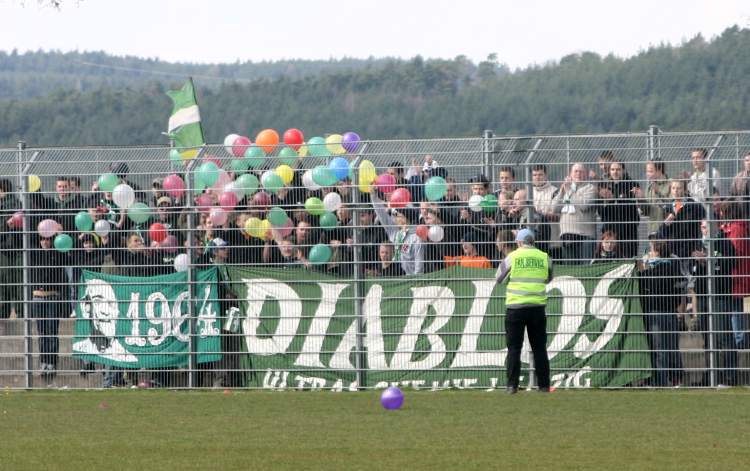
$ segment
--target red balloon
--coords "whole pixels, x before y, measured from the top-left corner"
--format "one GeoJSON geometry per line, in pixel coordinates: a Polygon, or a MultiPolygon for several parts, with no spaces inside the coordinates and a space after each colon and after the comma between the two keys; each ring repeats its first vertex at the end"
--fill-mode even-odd
{"type": "Polygon", "coordinates": [[[385,194],[389,194],[393,192],[396,188],[396,181],[394,177],[389,174],[385,173],[378,176],[375,180],[375,185],[377,190],[385,194]]]}
{"type": "Polygon", "coordinates": [[[389,204],[391,208],[403,208],[407,206],[411,200],[411,196],[409,191],[404,188],[399,188],[392,192],[390,197],[389,204]]]}
{"type": "Polygon", "coordinates": [[[286,145],[292,148],[297,152],[301,146],[304,142],[304,137],[303,132],[295,128],[291,128],[286,131],[283,136],[283,140],[286,145]]]}
{"type": "Polygon", "coordinates": [[[252,144],[249,138],[242,136],[238,136],[234,141],[232,145],[232,154],[236,157],[243,157],[247,148],[252,144]]]}
{"type": "Polygon", "coordinates": [[[416,234],[425,242],[428,238],[429,227],[425,225],[418,225],[416,229],[416,234]]]}
{"type": "Polygon", "coordinates": [[[184,194],[185,190],[185,183],[180,176],[175,174],[171,174],[164,178],[163,187],[173,198],[177,199],[181,198],[184,194]]]}
{"type": "Polygon", "coordinates": [[[253,205],[258,206],[270,206],[271,202],[271,197],[267,192],[263,191],[259,191],[253,196],[252,201],[253,205]]]}
{"type": "Polygon", "coordinates": [[[204,212],[209,210],[214,204],[213,198],[209,194],[203,193],[196,198],[196,205],[200,211],[204,212]]]}
{"type": "Polygon", "coordinates": [[[234,192],[229,191],[222,193],[219,197],[219,203],[224,209],[229,210],[233,209],[239,202],[237,196],[234,192]]]}
{"type": "Polygon", "coordinates": [[[152,224],[149,229],[149,237],[154,241],[158,243],[164,241],[167,237],[167,230],[165,226],[161,223],[156,222],[152,224]]]}

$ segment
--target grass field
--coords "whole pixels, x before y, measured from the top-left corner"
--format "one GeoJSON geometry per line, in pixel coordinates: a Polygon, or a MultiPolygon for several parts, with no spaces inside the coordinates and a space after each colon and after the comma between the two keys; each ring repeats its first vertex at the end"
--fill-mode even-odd
{"type": "Polygon", "coordinates": [[[412,470],[575,469],[746,469],[750,464],[750,393],[749,389],[716,391],[560,391],[547,395],[523,392],[511,397],[499,391],[406,392],[405,406],[399,411],[382,410],[377,392],[356,393],[179,391],[157,390],[7,392],[0,395],[0,470],[83,470],[96,469],[211,470],[260,470],[407,469],[412,470]]]}

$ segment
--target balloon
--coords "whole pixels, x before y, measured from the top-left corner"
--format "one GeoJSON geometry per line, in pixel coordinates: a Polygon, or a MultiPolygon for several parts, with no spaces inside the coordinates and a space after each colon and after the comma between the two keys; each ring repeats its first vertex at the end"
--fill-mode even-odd
{"type": "Polygon", "coordinates": [[[298,152],[299,157],[305,157],[309,155],[309,148],[306,146],[308,145],[302,145],[297,152],[298,152]]]}
{"type": "Polygon", "coordinates": [[[399,388],[395,387],[390,387],[385,389],[381,395],[381,404],[384,409],[389,410],[393,410],[400,409],[402,405],[404,400],[404,396],[402,392],[399,388]]]}
{"type": "Polygon", "coordinates": [[[97,221],[94,225],[94,232],[101,237],[106,237],[110,233],[111,227],[110,223],[106,220],[101,219],[97,221]]]}
{"type": "Polygon", "coordinates": [[[327,167],[321,165],[315,167],[312,171],[312,175],[313,181],[317,184],[321,186],[332,186],[336,183],[337,179],[335,175],[331,169],[327,167]]]}
{"type": "Polygon", "coordinates": [[[225,138],[223,142],[224,142],[224,147],[226,151],[229,155],[234,155],[232,147],[236,139],[240,137],[238,134],[228,134],[225,138]]]}
{"type": "Polygon", "coordinates": [[[37,230],[40,235],[45,238],[50,238],[54,236],[59,230],[59,225],[56,220],[50,219],[46,219],[39,222],[37,230]]]}
{"type": "Polygon", "coordinates": [[[219,168],[215,163],[211,161],[207,161],[202,163],[196,170],[196,179],[202,183],[207,187],[213,186],[216,182],[219,176],[219,168]]]}
{"type": "Polygon", "coordinates": [[[294,177],[294,171],[289,165],[283,164],[277,167],[273,172],[280,176],[284,184],[287,185],[291,183],[294,177]]]}
{"type": "MultiPolygon", "coordinates": [[[[177,251],[178,242],[177,238],[173,235],[167,235],[162,242],[159,242],[159,247],[163,250],[168,253],[173,253],[177,251]]],[[[153,238],[150,234],[150,236],[153,241],[153,238]]],[[[159,223],[154,223],[157,224],[159,223]]]]}
{"type": "Polygon", "coordinates": [[[183,253],[176,256],[174,260],[174,267],[177,272],[184,272],[188,270],[189,264],[189,260],[188,255],[183,253]]]}
{"type": "Polygon", "coordinates": [[[226,210],[231,210],[235,208],[239,201],[237,195],[233,192],[223,192],[219,197],[219,202],[220,206],[226,210]]]}
{"type": "Polygon", "coordinates": [[[22,228],[24,224],[24,216],[22,211],[16,211],[11,217],[11,224],[16,228],[22,228]]]}
{"type": "Polygon", "coordinates": [[[222,193],[233,193],[237,198],[238,203],[245,195],[244,190],[236,186],[236,182],[228,182],[222,189],[222,193]]]}
{"type": "Polygon", "coordinates": [[[78,231],[85,232],[90,231],[93,227],[93,221],[91,217],[87,211],[81,211],[76,214],[74,222],[76,227],[78,231]]]}
{"type": "Polygon", "coordinates": [[[295,151],[298,151],[301,146],[304,142],[304,137],[303,132],[295,128],[291,128],[284,132],[283,137],[283,142],[288,146],[295,151]]]}
{"type": "Polygon", "coordinates": [[[141,224],[145,222],[149,219],[150,215],[150,209],[146,204],[139,202],[133,204],[129,207],[127,213],[130,220],[137,224],[141,224]]]}
{"type": "Polygon", "coordinates": [[[243,174],[249,169],[250,163],[248,160],[243,157],[238,158],[231,159],[230,166],[231,170],[236,174],[243,174]]]}
{"type": "Polygon", "coordinates": [[[359,181],[358,183],[360,191],[364,193],[369,193],[371,183],[375,180],[376,176],[376,171],[375,167],[371,161],[367,160],[363,160],[359,166],[359,181]]]}
{"type": "Polygon", "coordinates": [[[333,212],[324,212],[320,217],[319,221],[320,227],[326,230],[331,230],[335,229],[338,224],[338,220],[336,216],[333,212]]]}
{"type": "Polygon", "coordinates": [[[403,208],[407,206],[411,200],[411,194],[407,189],[403,188],[397,188],[391,195],[389,201],[389,206],[392,208],[403,208]]]}
{"type": "Polygon", "coordinates": [[[342,200],[340,195],[335,192],[331,192],[326,195],[323,200],[323,205],[326,210],[333,212],[339,209],[342,205],[342,200]]]}
{"type": "Polygon", "coordinates": [[[323,203],[319,198],[315,197],[311,197],[306,200],[305,204],[305,208],[311,215],[318,216],[322,214],[325,210],[323,203]]]}
{"type": "Polygon", "coordinates": [[[179,150],[175,149],[171,149],[169,153],[169,158],[170,160],[173,165],[183,164],[185,162],[184,161],[181,154],[180,154],[179,150]]]}
{"type": "Polygon", "coordinates": [[[483,198],[481,195],[474,195],[469,198],[468,204],[469,208],[470,209],[475,212],[478,212],[482,210],[481,205],[483,198]]]}
{"type": "Polygon", "coordinates": [[[217,193],[222,192],[224,187],[229,183],[233,181],[229,173],[222,169],[220,169],[218,173],[218,177],[215,183],[211,186],[217,193]]]}
{"type": "Polygon", "coordinates": [[[307,143],[308,150],[310,155],[315,156],[329,156],[330,152],[327,148],[326,143],[324,138],[320,137],[312,137],[307,143]]]}
{"type": "Polygon", "coordinates": [[[208,217],[214,226],[223,226],[227,222],[229,214],[225,209],[218,207],[214,207],[209,210],[209,215],[208,217]]]}
{"type": "Polygon", "coordinates": [[[257,146],[261,147],[263,151],[267,154],[273,153],[274,148],[279,144],[279,135],[275,130],[271,129],[265,129],[258,133],[255,141],[257,146]]]}
{"type": "Polygon", "coordinates": [[[347,152],[352,153],[356,151],[361,139],[357,133],[353,132],[347,132],[342,136],[342,140],[341,142],[342,146],[347,152]]]}
{"type": "Polygon", "coordinates": [[[115,187],[120,183],[119,177],[112,173],[103,173],[98,179],[98,186],[100,191],[107,192],[112,192],[115,187]]]}
{"type": "Polygon", "coordinates": [[[498,207],[498,201],[496,195],[492,194],[486,194],[483,198],[480,204],[481,209],[486,213],[490,214],[496,212],[498,207]]]}
{"type": "Polygon", "coordinates": [[[340,157],[335,157],[329,164],[329,168],[334,174],[337,180],[342,180],[348,177],[349,169],[349,165],[348,161],[344,158],[340,157]]]}
{"type": "Polygon", "coordinates": [[[73,241],[71,237],[67,234],[58,234],[55,238],[53,243],[56,250],[60,252],[65,253],[71,249],[73,245],[73,241]]]}
{"type": "Polygon", "coordinates": [[[342,141],[343,137],[339,134],[331,134],[325,139],[326,147],[330,153],[334,155],[338,155],[345,154],[346,152],[342,145],[342,141]]]}
{"type": "Polygon", "coordinates": [[[41,187],[41,179],[36,175],[29,175],[28,178],[28,191],[31,192],[37,192],[41,187]]]}
{"type": "Polygon", "coordinates": [[[263,238],[271,236],[272,227],[271,222],[266,219],[265,219],[261,221],[261,233],[263,238]]]}
{"type": "Polygon", "coordinates": [[[165,225],[161,223],[157,222],[150,225],[148,232],[150,239],[159,243],[163,241],[167,238],[167,229],[165,225]]]}
{"type": "Polygon", "coordinates": [[[258,191],[253,197],[253,205],[260,206],[269,206],[271,203],[271,198],[269,194],[264,191],[258,191]]]}
{"type": "Polygon", "coordinates": [[[308,256],[309,261],[313,264],[318,265],[326,263],[330,260],[332,253],[331,249],[328,245],[324,244],[315,244],[311,249],[308,256]]]}
{"type": "Polygon", "coordinates": [[[312,191],[316,191],[322,188],[315,182],[312,175],[312,169],[306,170],[303,174],[302,178],[302,182],[306,189],[312,191]]]}
{"type": "Polygon", "coordinates": [[[258,238],[262,238],[263,234],[263,230],[262,221],[258,218],[252,217],[245,221],[244,229],[246,233],[253,237],[258,238]]]}
{"type": "Polygon", "coordinates": [[[180,198],[184,195],[185,189],[185,182],[178,174],[172,174],[165,177],[162,186],[165,191],[171,196],[176,199],[180,198]]]}
{"type": "Polygon", "coordinates": [[[242,136],[238,136],[232,143],[231,154],[236,157],[243,157],[248,147],[252,144],[249,138],[242,136]]]}
{"type": "Polygon", "coordinates": [[[280,237],[286,237],[290,235],[294,229],[294,223],[291,219],[287,219],[285,223],[281,226],[273,226],[273,231],[280,237]]]}
{"type": "Polygon", "coordinates": [[[264,164],[265,160],[265,155],[262,149],[256,145],[252,145],[245,150],[244,158],[247,162],[250,168],[258,168],[264,164]]]}
{"type": "Polygon", "coordinates": [[[196,198],[195,202],[198,210],[204,212],[208,210],[215,205],[213,199],[210,194],[203,193],[196,198]]]}
{"type": "Polygon", "coordinates": [[[243,191],[244,195],[247,196],[254,194],[258,190],[259,184],[257,177],[253,174],[248,173],[239,176],[235,182],[234,185],[236,189],[243,191]]]}
{"type": "Polygon", "coordinates": [[[201,163],[209,162],[213,162],[217,167],[217,168],[221,168],[222,166],[222,159],[214,155],[207,154],[201,159],[201,163]]]}
{"type": "Polygon", "coordinates": [[[419,236],[421,240],[426,241],[428,238],[429,231],[429,227],[425,225],[418,225],[415,231],[418,237],[419,236]]]}
{"type": "Polygon", "coordinates": [[[444,229],[440,226],[431,226],[428,232],[428,236],[429,240],[435,242],[439,242],[443,240],[444,234],[444,229]]]}
{"type": "Polygon", "coordinates": [[[261,180],[264,188],[272,193],[276,193],[284,186],[284,182],[280,176],[274,172],[269,170],[263,173],[261,180]]]}
{"type": "Polygon", "coordinates": [[[389,194],[396,190],[396,182],[395,177],[387,173],[385,173],[378,176],[377,177],[374,182],[376,189],[382,193],[389,194]]]}
{"type": "Polygon", "coordinates": [[[434,176],[429,178],[425,184],[424,189],[425,197],[430,201],[437,201],[443,198],[447,191],[447,184],[444,178],[438,176],[434,176]]]}
{"type": "Polygon", "coordinates": [[[112,190],[112,201],[114,201],[117,206],[124,209],[128,209],[135,201],[135,192],[131,186],[126,183],[121,183],[116,186],[114,190],[112,190]]]}
{"type": "Polygon", "coordinates": [[[298,158],[297,152],[293,149],[289,147],[283,147],[279,154],[279,159],[282,163],[287,165],[292,166],[298,158]]]}
{"type": "Polygon", "coordinates": [[[283,226],[287,221],[289,219],[286,212],[281,207],[273,206],[268,212],[267,218],[273,226],[283,226]]]}

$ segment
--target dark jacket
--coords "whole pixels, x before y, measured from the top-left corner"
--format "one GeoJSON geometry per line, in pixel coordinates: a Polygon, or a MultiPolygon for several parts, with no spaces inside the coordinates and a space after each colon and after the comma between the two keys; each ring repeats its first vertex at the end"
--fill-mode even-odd
{"type": "Polygon", "coordinates": [[[702,233],[700,227],[701,220],[705,218],[705,211],[702,205],[689,198],[686,198],[680,211],[675,214],[673,204],[671,204],[665,207],[665,218],[674,213],[674,220],[668,225],[663,223],[658,232],[659,238],[668,240],[668,247],[671,253],[681,258],[688,258],[693,251],[701,248],[702,233]]]}
{"type": "Polygon", "coordinates": [[[639,277],[641,296],[641,300],[644,313],[676,313],[684,290],[682,288],[685,280],[680,271],[678,259],[666,258],[661,258],[647,262],[647,268],[641,272],[639,277]]]}
{"type": "Polygon", "coordinates": [[[68,280],[64,268],[69,262],[68,256],[52,248],[44,250],[40,248],[37,242],[34,249],[30,252],[29,259],[30,264],[29,273],[29,282],[32,290],[55,291],[59,292],[63,298],[67,297],[67,292],[68,280]]]}

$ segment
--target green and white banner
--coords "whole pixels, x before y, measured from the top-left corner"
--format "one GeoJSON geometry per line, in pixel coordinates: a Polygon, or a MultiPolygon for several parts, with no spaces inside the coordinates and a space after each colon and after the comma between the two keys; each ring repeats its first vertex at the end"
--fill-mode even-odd
{"type": "MultiPolygon", "coordinates": [[[[345,390],[357,388],[355,371],[358,329],[365,352],[359,358],[365,370],[365,387],[383,387],[394,384],[404,387],[436,389],[478,387],[494,388],[505,386],[504,285],[495,284],[493,270],[453,267],[423,276],[362,282],[364,299],[361,324],[355,319],[353,282],[303,270],[232,268],[230,272],[234,289],[241,301],[240,317],[247,355],[244,367],[252,372],[248,377],[248,386],[276,389],[288,388],[345,390]]],[[[548,285],[548,347],[552,370],[552,385],[558,387],[585,387],[624,386],[649,376],[650,360],[641,315],[627,315],[641,312],[633,264],[598,264],[589,266],[555,266],[555,277],[548,285]]],[[[521,359],[528,365],[531,352],[526,347],[521,359]]]]}
{"type": "MultiPolygon", "coordinates": [[[[188,365],[190,333],[189,329],[187,273],[179,273],[149,277],[127,277],[84,271],[79,289],[73,352],[84,360],[125,368],[158,368],[188,365]]],[[[196,302],[193,312],[197,313],[197,363],[221,360],[220,325],[216,269],[198,271],[195,289],[196,302]]]]}

